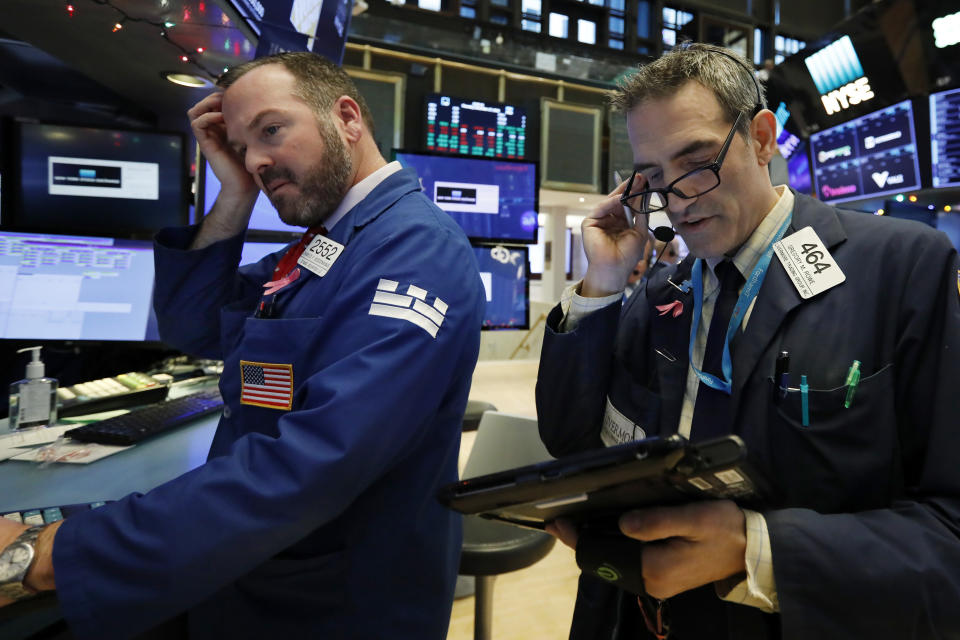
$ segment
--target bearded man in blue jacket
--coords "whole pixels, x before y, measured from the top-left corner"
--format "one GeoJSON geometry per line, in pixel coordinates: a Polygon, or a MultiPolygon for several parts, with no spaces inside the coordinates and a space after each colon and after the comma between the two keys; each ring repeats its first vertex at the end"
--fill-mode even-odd
{"type": "MultiPolygon", "coordinates": [[[[220,88],[188,112],[199,146],[223,185],[216,203],[200,225],[158,234],[155,304],[163,340],[189,353],[225,361],[220,390],[226,404],[206,464],[143,495],[136,494],[42,530],[25,586],[38,590],[56,588],[65,617],[76,637],[128,637],[185,612],[189,637],[444,638],[447,628],[462,536],[459,517],[436,503],[436,488],[456,480],[461,421],[478,352],[484,295],[472,249],[456,223],[422,194],[415,173],[383,159],[372,137],[373,122],[362,98],[345,72],[312,53],[290,53],[252,61],[227,72],[220,88]],[[237,268],[252,207],[261,189],[268,195],[284,222],[310,228],[299,242],[246,268],[237,268]]],[[[18,527],[0,528],[0,548],[21,533],[18,527]]]]}

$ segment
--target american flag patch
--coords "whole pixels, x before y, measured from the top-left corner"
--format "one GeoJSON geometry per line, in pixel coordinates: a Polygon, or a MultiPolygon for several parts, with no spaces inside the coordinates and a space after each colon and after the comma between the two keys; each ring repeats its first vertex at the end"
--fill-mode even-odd
{"type": "Polygon", "coordinates": [[[380,279],[368,315],[395,318],[405,320],[423,329],[434,338],[443,322],[449,306],[438,297],[434,297],[432,304],[427,304],[428,291],[411,284],[401,293],[399,282],[386,279],[380,279]]]}
{"type": "Polygon", "coordinates": [[[289,410],[292,406],[293,384],[292,365],[251,362],[241,360],[241,404],[251,405],[285,410],[289,410]]]}

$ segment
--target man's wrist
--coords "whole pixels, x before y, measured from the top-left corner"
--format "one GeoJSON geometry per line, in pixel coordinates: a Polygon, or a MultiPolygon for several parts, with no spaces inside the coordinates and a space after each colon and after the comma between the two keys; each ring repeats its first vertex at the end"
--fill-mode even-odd
{"type": "Polygon", "coordinates": [[[622,293],[626,287],[627,278],[618,274],[603,274],[591,273],[588,267],[588,271],[583,280],[577,294],[585,298],[601,298],[616,294],[622,293]]]}
{"type": "Polygon", "coordinates": [[[63,521],[58,521],[46,527],[38,536],[35,546],[35,557],[23,581],[24,587],[36,592],[53,590],[56,588],[52,557],[53,546],[56,533],[63,521]]]}

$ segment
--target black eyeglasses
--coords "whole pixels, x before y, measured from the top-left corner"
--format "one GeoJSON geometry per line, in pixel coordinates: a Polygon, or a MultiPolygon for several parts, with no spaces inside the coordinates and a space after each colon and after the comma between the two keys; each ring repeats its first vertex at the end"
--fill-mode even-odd
{"type": "Polygon", "coordinates": [[[742,111],[737,117],[728,135],[715,160],[711,163],[683,174],[664,188],[656,189],[648,189],[634,193],[630,192],[639,172],[634,171],[619,201],[637,214],[647,214],[665,209],[668,203],[668,194],[672,193],[680,198],[689,199],[705,194],[719,186],[721,180],[719,173],[730,145],[743,117],[742,111]]]}

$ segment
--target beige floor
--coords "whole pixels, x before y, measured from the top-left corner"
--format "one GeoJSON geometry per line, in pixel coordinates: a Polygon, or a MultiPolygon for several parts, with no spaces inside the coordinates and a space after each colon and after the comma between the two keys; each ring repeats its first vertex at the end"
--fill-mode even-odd
{"type": "MultiPolygon", "coordinates": [[[[494,587],[493,626],[492,635],[495,640],[563,640],[567,638],[572,614],[579,571],[575,564],[573,551],[558,543],[545,559],[526,569],[499,576],[494,587]]],[[[538,364],[536,360],[513,361],[480,361],[477,366],[470,395],[471,399],[491,402],[501,411],[535,417],[534,390],[538,364]]],[[[455,600],[447,640],[472,640],[473,633],[474,597],[455,600]]],[[[473,432],[466,432],[463,438],[460,461],[462,469],[473,441],[473,432]]]]}

